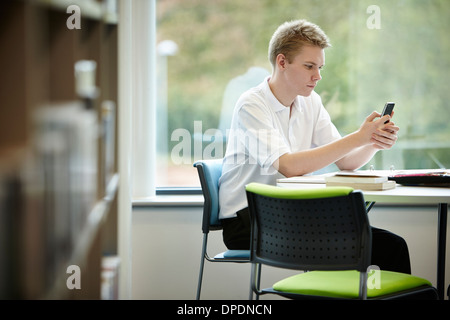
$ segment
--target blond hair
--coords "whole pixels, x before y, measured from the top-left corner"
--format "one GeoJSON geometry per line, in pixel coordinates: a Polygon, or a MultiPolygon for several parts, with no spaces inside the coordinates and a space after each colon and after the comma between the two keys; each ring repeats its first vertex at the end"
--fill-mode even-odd
{"type": "Polygon", "coordinates": [[[323,49],[331,46],[328,38],[319,26],[302,19],[303,20],[297,20],[286,22],[279,26],[271,38],[269,45],[269,60],[273,68],[275,68],[276,62],[276,58],[280,53],[285,55],[288,62],[291,62],[294,57],[299,53],[304,45],[313,45],[318,46],[323,49]]]}

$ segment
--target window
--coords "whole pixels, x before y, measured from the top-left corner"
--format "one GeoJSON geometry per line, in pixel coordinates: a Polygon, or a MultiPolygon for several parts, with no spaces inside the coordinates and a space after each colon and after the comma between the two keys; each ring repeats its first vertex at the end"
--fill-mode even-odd
{"type": "Polygon", "coordinates": [[[394,121],[400,126],[399,140],[392,150],[379,152],[370,163],[377,169],[385,169],[394,166],[398,169],[437,168],[450,166],[450,128],[447,124],[449,111],[450,91],[448,87],[450,71],[450,39],[447,34],[450,27],[450,2],[445,0],[378,1],[344,0],[331,2],[327,0],[306,1],[292,0],[277,1],[261,0],[157,0],[158,84],[157,134],[158,140],[157,187],[199,187],[198,175],[192,165],[195,160],[204,157],[219,157],[223,155],[226,141],[222,126],[226,129],[227,117],[226,106],[234,103],[236,95],[253,81],[263,78],[271,69],[267,56],[267,47],[271,36],[278,25],[287,20],[304,18],[318,24],[329,36],[333,47],[326,49],[326,65],[316,91],[321,95],[324,104],[342,135],[353,132],[373,110],[381,111],[386,101],[396,101],[394,121]],[[250,71],[255,73],[241,85],[237,85],[250,71]]]}

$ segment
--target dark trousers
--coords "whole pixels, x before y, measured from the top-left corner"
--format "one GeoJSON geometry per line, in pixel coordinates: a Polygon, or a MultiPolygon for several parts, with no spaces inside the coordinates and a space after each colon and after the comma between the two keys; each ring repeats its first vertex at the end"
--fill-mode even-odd
{"type": "MultiPolygon", "coordinates": [[[[409,252],[406,241],[401,237],[386,230],[372,227],[372,253],[371,264],[377,266],[382,270],[386,270],[410,274],[411,270],[409,252]]],[[[237,217],[221,220],[223,227],[223,241],[228,249],[241,249],[245,250],[249,249],[250,241],[251,227],[249,213],[247,207],[237,213],[237,217]]]]}

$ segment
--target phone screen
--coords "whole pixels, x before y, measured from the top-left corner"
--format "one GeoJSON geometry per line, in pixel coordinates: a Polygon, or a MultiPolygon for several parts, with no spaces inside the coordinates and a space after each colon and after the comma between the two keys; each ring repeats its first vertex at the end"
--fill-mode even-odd
{"type": "MultiPolygon", "coordinates": [[[[387,102],[384,107],[382,112],[381,117],[383,117],[385,115],[391,115],[392,112],[395,105],[395,103],[391,102],[387,102]]],[[[385,122],[385,123],[389,122],[389,120],[385,122]]]]}

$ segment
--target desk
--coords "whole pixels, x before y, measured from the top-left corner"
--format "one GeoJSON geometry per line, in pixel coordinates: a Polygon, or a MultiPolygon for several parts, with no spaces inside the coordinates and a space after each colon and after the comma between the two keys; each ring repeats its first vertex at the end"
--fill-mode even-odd
{"type": "MultiPolygon", "coordinates": [[[[375,202],[385,203],[408,204],[436,204],[438,208],[438,235],[437,244],[438,248],[437,259],[437,288],[440,299],[444,299],[445,285],[446,242],[447,224],[447,214],[448,208],[447,204],[450,203],[450,188],[416,187],[397,185],[396,188],[382,191],[363,191],[365,200],[370,203],[369,209],[375,202]]],[[[320,180],[315,180],[314,183],[303,183],[292,178],[280,179],[277,183],[278,186],[290,188],[321,188],[325,187],[325,183],[320,183],[320,180]]]]}

